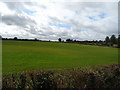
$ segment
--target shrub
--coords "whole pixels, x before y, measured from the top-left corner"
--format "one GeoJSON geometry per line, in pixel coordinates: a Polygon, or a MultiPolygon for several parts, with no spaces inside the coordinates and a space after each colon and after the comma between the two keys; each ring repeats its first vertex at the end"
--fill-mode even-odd
{"type": "Polygon", "coordinates": [[[28,72],[24,72],[20,74],[16,74],[6,75],[3,76],[2,84],[2,88],[4,89],[13,88],[18,88],[23,89],[27,88],[31,89],[40,88],[52,89],[59,88],[69,88],[84,89],[105,88],[110,88],[108,89],[113,90],[119,88],[120,88],[120,65],[118,64],[111,64],[113,65],[108,65],[91,68],[85,69],[76,68],[68,69],[60,71],[44,71],[28,72]]]}

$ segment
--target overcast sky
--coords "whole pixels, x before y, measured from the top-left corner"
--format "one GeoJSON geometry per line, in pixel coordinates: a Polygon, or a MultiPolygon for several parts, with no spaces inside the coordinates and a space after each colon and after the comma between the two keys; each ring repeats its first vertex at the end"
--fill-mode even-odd
{"type": "Polygon", "coordinates": [[[118,33],[118,3],[116,2],[57,2],[51,0],[51,2],[4,2],[0,1],[0,15],[1,19],[0,24],[0,35],[3,37],[7,37],[11,38],[15,37],[22,38],[38,38],[42,40],[56,40],[59,38],[65,39],[72,38],[70,39],[85,40],[105,40],[103,39],[107,36],[111,36],[113,34],[117,35],[118,33]]]}

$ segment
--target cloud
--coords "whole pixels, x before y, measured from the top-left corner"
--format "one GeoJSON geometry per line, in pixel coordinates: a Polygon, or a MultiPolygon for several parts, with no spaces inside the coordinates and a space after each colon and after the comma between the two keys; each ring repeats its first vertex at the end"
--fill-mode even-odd
{"type": "Polygon", "coordinates": [[[117,2],[68,2],[60,2],[52,1],[50,2],[1,2],[0,5],[0,14],[2,18],[2,22],[0,25],[0,34],[4,37],[13,37],[17,36],[20,38],[38,38],[44,40],[56,40],[59,38],[65,39],[70,38],[80,40],[104,40],[105,37],[113,34],[117,35],[118,33],[118,27],[117,29],[118,23],[118,6],[117,2]]]}
{"type": "Polygon", "coordinates": [[[35,21],[30,19],[29,17],[26,17],[22,15],[17,14],[19,15],[6,15],[2,16],[2,22],[8,25],[17,25],[17,26],[25,28],[26,24],[27,25],[35,24],[35,21]]]}

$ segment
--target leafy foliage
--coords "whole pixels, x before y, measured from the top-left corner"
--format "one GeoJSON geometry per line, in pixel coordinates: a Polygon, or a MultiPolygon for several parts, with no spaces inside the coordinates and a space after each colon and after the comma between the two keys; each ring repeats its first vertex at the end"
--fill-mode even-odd
{"type": "Polygon", "coordinates": [[[61,71],[42,71],[28,72],[24,72],[20,74],[4,75],[3,78],[3,89],[14,88],[23,88],[21,89],[28,88],[30,89],[41,88],[53,89],[58,88],[70,88],[85,89],[104,88],[110,88],[108,89],[112,90],[120,88],[120,65],[118,64],[111,64],[113,65],[100,66],[92,68],[83,69],[77,68],[68,69],[61,71]]]}

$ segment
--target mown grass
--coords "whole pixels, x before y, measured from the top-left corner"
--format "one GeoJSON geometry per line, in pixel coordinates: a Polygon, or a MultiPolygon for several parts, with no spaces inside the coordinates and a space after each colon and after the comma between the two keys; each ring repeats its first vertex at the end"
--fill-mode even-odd
{"type": "Polygon", "coordinates": [[[105,64],[109,64],[118,63],[118,50],[117,48],[105,47],[96,46],[84,45],[68,43],[49,42],[28,41],[17,41],[7,40],[3,40],[2,43],[2,56],[3,74],[13,73],[25,71],[40,70],[55,70],[69,68],[87,67],[101,65],[105,64]]]}

